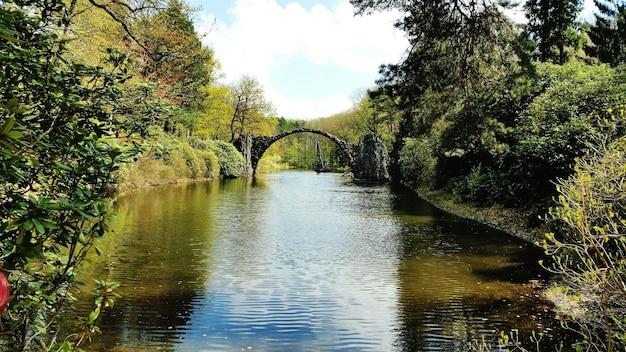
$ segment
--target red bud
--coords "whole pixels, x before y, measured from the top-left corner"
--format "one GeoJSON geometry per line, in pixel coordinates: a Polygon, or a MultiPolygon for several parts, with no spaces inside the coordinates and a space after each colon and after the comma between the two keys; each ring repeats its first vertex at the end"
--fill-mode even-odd
{"type": "Polygon", "coordinates": [[[0,274],[0,313],[1,315],[4,311],[8,302],[10,293],[10,287],[8,282],[5,276],[1,273],[0,274]]]}

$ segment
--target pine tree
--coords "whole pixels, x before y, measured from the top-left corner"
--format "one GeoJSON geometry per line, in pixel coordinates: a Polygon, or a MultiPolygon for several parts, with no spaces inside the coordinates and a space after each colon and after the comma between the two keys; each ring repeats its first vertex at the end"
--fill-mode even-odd
{"type": "Polygon", "coordinates": [[[544,62],[555,62],[561,64],[565,63],[567,59],[565,48],[577,40],[575,33],[576,18],[581,9],[582,0],[528,0],[525,5],[528,21],[528,31],[537,43],[538,59],[544,62]]]}
{"type": "Polygon", "coordinates": [[[595,23],[590,29],[588,34],[594,45],[584,48],[589,55],[599,58],[600,62],[607,63],[614,67],[618,65],[626,62],[626,2],[618,0],[593,0],[599,11],[595,16],[595,23]]]}
{"type": "MultiPolygon", "coordinates": [[[[396,136],[390,155],[393,177],[400,179],[401,175],[399,164],[400,152],[404,146],[405,138],[426,133],[440,122],[446,111],[450,111],[461,102],[466,116],[473,115],[475,119],[457,119],[445,128],[459,132],[458,136],[480,136],[484,129],[486,116],[478,111],[479,92],[492,90],[493,85],[505,75],[515,69],[513,49],[514,27],[502,11],[507,6],[504,1],[488,0],[467,1],[461,0],[418,0],[412,1],[390,0],[350,0],[360,15],[392,9],[400,11],[403,15],[394,25],[405,33],[411,45],[401,63],[382,66],[380,72],[382,76],[378,82],[381,93],[389,96],[394,103],[399,118],[396,136]],[[421,107],[421,99],[428,94],[439,99],[433,109],[427,108],[428,114],[418,114],[415,110],[421,107]]],[[[456,149],[457,139],[448,139],[449,144],[441,148],[456,149]]]]}

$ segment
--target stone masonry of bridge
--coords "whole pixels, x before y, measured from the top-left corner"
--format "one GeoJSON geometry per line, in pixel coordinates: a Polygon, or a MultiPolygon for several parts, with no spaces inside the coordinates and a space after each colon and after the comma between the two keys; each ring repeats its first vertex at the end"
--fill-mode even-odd
{"type": "Polygon", "coordinates": [[[359,180],[380,181],[387,181],[389,177],[387,166],[388,162],[388,156],[385,146],[379,138],[371,134],[366,134],[361,137],[358,145],[353,145],[340,139],[329,133],[319,130],[307,128],[301,128],[290,131],[284,132],[274,136],[254,136],[249,133],[241,136],[233,143],[237,149],[241,152],[245,159],[244,176],[249,177],[255,176],[258,163],[264,153],[272,144],[281,139],[290,135],[298,133],[311,133],[323,136],[334,142],[343,152],[348,159],[352,173],[354,178],[359,180]]]}

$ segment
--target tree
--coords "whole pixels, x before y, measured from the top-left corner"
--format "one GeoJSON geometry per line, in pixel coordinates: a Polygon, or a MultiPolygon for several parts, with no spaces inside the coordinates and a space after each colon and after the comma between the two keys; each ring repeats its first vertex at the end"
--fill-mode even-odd
{"type": "Polygon", "coordinates": [[[564,49],[569,46],[574,46],[579,39],[576,29],[576,17],[581,10],[582,0],[528,0],[525,5],[526,13],[528,20],[528,31],[538,44],[538,57],[540,61],[564,64],[567,60],[567,55],[564,49]]]}
{"type": "Polygon", "coordinates": [[[371,130],[384,141],[389,143],[397,131],[399,118],[400,118],[398,110],[395,103],[391,97],[380,90],[375,88],[367,91],[367,100],[372,108],[371,124],[371,130]]]}
{"type": "Polygon", "coordinates": [[[67,42],[62,35],[72,31],[65,2],[59,0],[14,2],[10,0],[0,4],[0,50],[2,57],[0,64],[0,183],[0,268],[7,276],[11,289],[9,305],[0,325],[0,344],[20,350],[70,349],[73,343],[80,344],[89,333],[95,331],[95,324],[104,308],[113,304],[115,284],[102,281],[97,286],[94,311],[81,322],[80,333],[67,340],[60,335],[62,315],[74,300],[70,292],[81,264],[93,247],[96,239],[103,236],[108,230],[110,192],[115,182],[113,175],[120,163],[134,154],[134,149],[119,145],[125,141],[114,138],[119,127],[117,102],[123,94],[119,89],[126,76],[122,63],[123,57],[112,51],[108,65],[112,70],[88,66],[69,60],[67,42]]]}
{"type": "Polygon", "coordinates": [[[263,89],[260,85],[257,80],[249,76],[245,75],[234,82],[230,87],[230,93],[227,99],[229,105],[233,108],[233,112],[230,123],[231,143],[240,136],[248,132],[255,132],[258,134],[271,134],[278,121],[273,122],[267,117],[273,114],[273,107],[271,103],[266,100],[263,89]]]}
{"type": "Polygon", "coordinates": [[[232,118],[234,115],[234,108],[229,102],[231,91],[228,86],[222,85],[209,85],[202,88],[206,94],[204,105],[200,113],[197,131],[194,134],[204,139],[215,139],[225,141],[229,141],[231,137],[231,133],[230,126],[232,118]]]}
{"type": "Polygon", "coordinates": [[[71,40],[68,44],[68,48],[67,57],[76,62],[80,62],[92,66],[103,65],[108,56],[107,51],[102,49],[109,48],[114,48],[121,51],[125,48],[121,40],[124,36],[124,31],[121,25],[113,19],[102,9],[96,7],[87,0],[78,0],[71,3],[72,7],[68,9],[72,23],[72,27],[67,34],[71,40]]]}
{"type": "Polygon", "coordinates": [[[135,35],[134,39],[127,42],[143,78],[156,84],[156,89],[159,95],[171,103],[185,109],[193,109],[199,107],[204,98],[201,87],[212,82],[215,68],[217,64],[211,50],[203,46],[190,18],[193,10],[179,0],[169,0],[165,9],[149,15],[136,22],[132,28],[135,35]]]}
{"type": "Polygon", "coordinates": [[[436,1],[432,0],[410,1],[380,0],[351,0],[359,14],[395,8],[403,12],[403,17],[395,25],[406,32],[410,45],[404,60],[397,64],[387,65],[381,68],[382,77],[378,82],[381,92],[386,95],[396,104],[400,118],[394,145],[390,154],[392,165],[391,169],[392,177],[399,179],[401,173],[398,167],[399,155],[406,138],[428,133],[433,126],[450,123],[457,129],[464,129],[467,135],[479,137],[486,125],[481,120],[487,117],[479,111],[477,101],[481,92],[490,91],[504,75],[516,69],[517,59],[514,50],[515,32],[511,22],[502,12],[498,2],[486,0],[469,2],[458,0],[436,1]],[[445,121],[445,112],[461,109],[469,112],[466,120],[445,121]],[[436,97],[438,103],[433,110],[441,113],[422,113],[425,100],[427,96],[436,97]]]}
{"type": "Polygon", "coordinates": [[[132,57],[137,65],[132,71],[133,79],[127,81],[122,89],[127,93],[123,99],[128,108],[123,114],[124,126],[129,133],[147,134],[148,127],[157,124],[178,135],[189,135],[196,126],[196,122],[206,94],[202,87],[212,82],[218,65],[210,49],[203,47],[190,19],[194,10],[180,1],[142,0],[131,4],[118,0],[101,3],[97,0],[78,0],[70,3],[67,11],[72,23],[71,29],[66,30],[66,37],[71,39],[68,45],[67,57],[85,64],[106,66],[104,60],[108,52],[103,48],[113,48],[132,57]],[[139,114],[136,105],[142,105],[149,114],[139,114]]]}
{"type": "Polygon", "coordinates": [[[600,62],[607,63],[614,67],[620,64],[626,63],[626,2],[618,0],[593,0],[599,11],[595,16],[595,22],[591,27],[588,34],[594,45],[585,48],[589,54],[598,58],[600,62]]]}

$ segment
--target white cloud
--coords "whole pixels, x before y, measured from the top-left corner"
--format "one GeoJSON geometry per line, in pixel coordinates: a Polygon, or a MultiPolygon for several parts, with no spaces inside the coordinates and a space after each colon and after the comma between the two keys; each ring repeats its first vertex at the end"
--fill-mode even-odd
{"type": "MultiPolygon", "coordinates": [[[[237,0],[228,12],[230,16],[228,20],[219,17],[206,37],[205,43],[214,49],[228,81],[233,80],[243,74],[248,74],[257,78],[267,90],[278,89],[279,82],[273,81],[270,75],[271,70],[286,62],[293,68],[293,60],[304,59],[316,65],[335,65],[353,72],[360,72],[377,77],[378,67],[385,63],[396,63],[408,45],[402,33],[393,28],[393,21],[398,17],[398,13],[383,13],[370,16],[354,17],[354,10],[347,0],[340,0],[336,5],[329,7],[318,4],[309,9],[303,8],[300,4],[293,2],[283,7],[274,0],[237,0]]],[[[280,115],[289,116],[301,116],[309,112],[289,114],[285,110],[296,110],[296,105],[307,102],[309,108],[313,107],[319,112],[330,114],[342,111],[330,111],[331,106],[343,108],[352,90],[360,88],[355,86],[350,89],[345,98],[338,97],[315,101],[311,101],[304,97],[289,97],[289,92],[280,92],[281,98],[275,93],[272,100],[280,115]]],[[[213,23],[214,16],[206,13],[203,23],[213,23]]],[[[328,83],[333,85],[331,76],[328,83]]],[[[207,30],[200,27],[199,31],[207,30]]]]}
{"type": "Polygon", "coordinates": [[[284,95],[279,91],[270,87],[266,89],[266,95],[278,110],[278,115],[287,118],[302,119],[306,120],[329,116],[338,112],[345,111],[352,107],[353,103],[349,98],[337,96],[329,96],[319,100],[315,100],[300,98],[291,98],[284,95]]]}
{"type": "Polygon", "coordinates": [[[595,20],[594,14],[597,10],[597,8],[593,0],[584,0],[583,10],[580,14],[578,18],[584,21],[590,22],[594,22],[595,20]]]}
{"type": "MultiPolygon", "coordinates": [[[[595,5],[593,0],[584,0],[583,4],[583,8],[578,17],[579,20],[585,21],[589,22],[594,20],[594,12],[598,9],[595,5]]],[[[508,9],[504,11],[514,22],[519,23],[527,23],[528,21],[525,16],[524,9],[524,2],[520,2],[514,9],[508,9]]]]}

